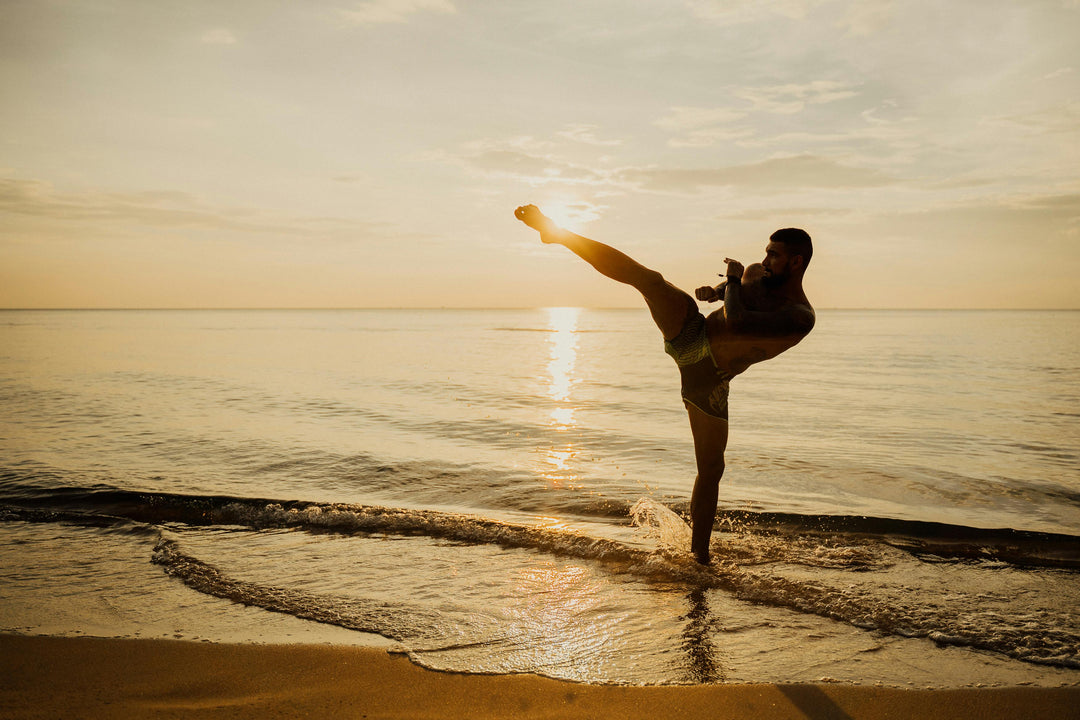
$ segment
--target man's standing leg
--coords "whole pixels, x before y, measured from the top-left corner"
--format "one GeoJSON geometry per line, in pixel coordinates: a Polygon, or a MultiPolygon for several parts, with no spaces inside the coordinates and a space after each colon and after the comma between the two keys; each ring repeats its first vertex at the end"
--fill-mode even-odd
{"type": "Polygon", "coordinates": [[[724,457],[728,438],[728,420],[708,415],[692,405],[687,406],[695,449],[695,456],[698,473],[695,482],[691,500],[692,538],[692,552],[699,563],[708,564],[710,557],[710,542],[718,501],[718,488],[725,469],[724,457]]]}

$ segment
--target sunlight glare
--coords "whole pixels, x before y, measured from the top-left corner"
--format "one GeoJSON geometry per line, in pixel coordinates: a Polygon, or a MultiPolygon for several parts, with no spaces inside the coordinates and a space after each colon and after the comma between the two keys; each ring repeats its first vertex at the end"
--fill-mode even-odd
{"type": "Polygon", "coordinates": [[[543,213],[554,221],[559,226],[571,230],[598,219],[600,215],[601,208],[588,202],[575,199],[563,198],[555,198],[541,202],[539,205],[543,213]]]}

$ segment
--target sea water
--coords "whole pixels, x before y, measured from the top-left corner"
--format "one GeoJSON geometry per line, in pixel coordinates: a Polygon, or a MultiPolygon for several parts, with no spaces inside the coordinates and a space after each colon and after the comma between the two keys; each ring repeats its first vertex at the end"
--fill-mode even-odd
{"type": "Polygon", "coordinates": [[[270,640],[303,626],[335,628],[334,642],[377,634],[427,668],[474,672],[530,672],[585,682],[652,683],[839,681],[925,686],[1080,683],[1080,313],[1023,311],[821,311],[814,333],[790,351],[731,382],[730,437],[710,568],[692,562],[686,520],[695,471],[689,425],[678,393],[678,375],[645,311],[552,308],[532,310],[149,311],[0,311],[0,632],[207,637],[199,628],[254,622],[254,640],[270,640]]]}

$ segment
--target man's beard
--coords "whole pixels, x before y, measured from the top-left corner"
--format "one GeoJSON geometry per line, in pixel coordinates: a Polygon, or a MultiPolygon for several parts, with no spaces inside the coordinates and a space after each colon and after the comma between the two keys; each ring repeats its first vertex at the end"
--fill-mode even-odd
{"type": "Polygon", "coordinates": [[[788,277],[787,273],[783,274],[766,273],[762,278],[761,281],[764,286],[771,289],[779,288],[787,281],[788,277]]]}

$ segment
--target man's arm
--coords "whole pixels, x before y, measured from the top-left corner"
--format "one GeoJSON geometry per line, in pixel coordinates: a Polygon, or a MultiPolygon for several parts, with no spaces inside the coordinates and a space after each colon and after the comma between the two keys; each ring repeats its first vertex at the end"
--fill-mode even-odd
{"type": "Polygon", "coordinates": [[[724,291],[726,281],[714,286],[705,286],[695,289],[695,295],[697,300],[711,303],[719,301],[724,298],[724,291]]]}
{"type": "Polygon", "coordinates": [[[724,310],[728,327],[737,334],[765,337],[777,337],[809,334],[815,323],[815,315],[810,307],[803,305],[787,305],[777,310],[769,311],[753,310],[747,309],[742,297],[742,283],[743,265],[735,261],[728,260],[727,282],[724,289],[724,310]]]}
{"type": "Polygon", "coordinates": [[[801,305],[789,305],[774,311],[747,310],[741,298],[741,283],[729,282],[725,288],[724,309],[727,324],[736,334],[766,337],[777,337],[808,334],[815,325],[815,316],[811,308],[801,305]]]}

